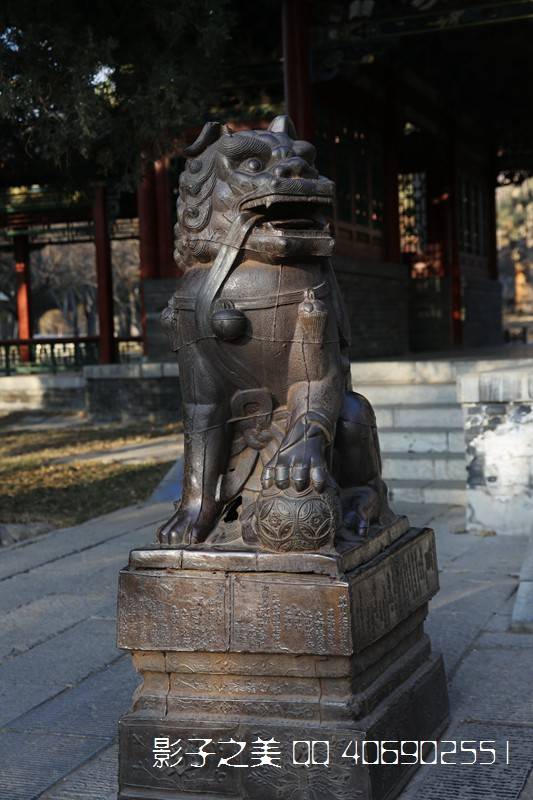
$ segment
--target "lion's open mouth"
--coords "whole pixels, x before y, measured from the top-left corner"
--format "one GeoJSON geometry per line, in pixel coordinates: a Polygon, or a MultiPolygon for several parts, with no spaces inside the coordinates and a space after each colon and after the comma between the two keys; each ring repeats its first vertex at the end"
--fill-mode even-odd
{"type": "Polygon", "coordinates": [[[329,229],[328,214],[331,210],[331,197],[315,195],[305,196],[270,195],[251,199],[241,205],[242,210],[251,210],[262,215],[255,227],[265,233],[278,236],[291,234],[296,236],[317,235],[329,235],[329,229]]]}

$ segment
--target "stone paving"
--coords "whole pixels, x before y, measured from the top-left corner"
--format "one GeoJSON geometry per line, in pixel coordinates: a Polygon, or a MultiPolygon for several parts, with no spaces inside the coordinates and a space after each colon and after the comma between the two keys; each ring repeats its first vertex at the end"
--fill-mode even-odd
{"type": "Polygon", "coordinates": [[[50,459],[50,463],[65,463],[97,460],[103,463],[119,462],[126,463],[144,463],[148,462],[157,463],[174,460],[183,453],[183,434],[173,434],[168,436],[156,437],[141,443],[131,443],[102,450],[94,449],[89,452],[50,459]]]}
{"type": "MultiPolygon", "coordinates": [[[[169,501],[130,507],[73,528],[51,532],[36,540],[4,549],[0,556],[0,781],[0,800],[116,800],[116,720],[129,707],[136,680],[128,657],[115,648],[116,580],[131,548],[152,541],[156,525],[170,513],[169,501]]],[[[450,684],[452,719],[447,738],[510,740],[510,764],[491,767],[424,767],[401,795],[402,800],[518,800],[533,800],[531,784],[522,791],[533,763],[533,635],[508,632],[514,596],[527,541],[518,537],[482,537],[463,533],[463,509],[456,507],[395,505],[399,511],[408,512],[414,525],[430,524],[436,529],[441,573],[441,590],[433,602],[427,625],[435,649],[444,653],[450,684]]]]}

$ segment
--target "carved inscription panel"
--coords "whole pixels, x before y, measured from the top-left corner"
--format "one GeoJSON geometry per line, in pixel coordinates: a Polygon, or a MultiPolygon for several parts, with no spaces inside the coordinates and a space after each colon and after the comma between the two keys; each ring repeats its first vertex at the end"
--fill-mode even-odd
{"type": "Polygon", "coordinates": [[[310,653],[318,655],[349,655],[352,651],[348,584],[338,581],[299,581],[286,578],[282,581],[236,575],[233,579],[231,639],[231,651],[260,652],[310,653]]]}
{"type": "Polygon", "coordinates": [[[170,572],[159,570],[122,571],[120,579],[118,642],[120,647],[139,650],[306,654],[318,656],[346,656],[364,649],[387,633],[432,597],[438,589],[438,576],[433,532],[428,529],[403,535],[402,544],[381,558],[350,573],[348,580],[273,573],[237,573],[229,574],[188,570],[170,572]]]}
{"type": "Polygon", "coordinates": [[[228,646],[228,619],[226,599],[226,586],[228,579],[223,574],[215,576],[211,573],[192,572],[172,574],[156,571],[144,572],[123,570],[120,575],[118,625],[118,647],[137,650],[224,651],[228,646]]]}
{"type": "Polygon", "coordinates": [[[391,630],[400,622],[425,603],[438,591],[438,574],[433,530],[425,529],[409,539],[405,544],[372,567],[358,570],[350,581],[352,600],[354,651],[359,652],[391,630]]]}

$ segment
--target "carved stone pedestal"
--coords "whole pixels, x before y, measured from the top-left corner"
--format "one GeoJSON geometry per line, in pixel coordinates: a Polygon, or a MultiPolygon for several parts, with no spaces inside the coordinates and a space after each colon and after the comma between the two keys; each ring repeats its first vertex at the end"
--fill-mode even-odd
{"type": "Polygon", "coordinates": [[[402,518],[393,526],[341,554],[270,554],[265,552],[154,548],[134,551],[120,576],[118,646],[132,651],[134,665],[144,681],[135,694],[133,710],[120,721],[120,800],[275,800],[382,800],[396,796],[415,767],[389,764],[402,740],[431,740],[437,737],[447,722],[448,704],[442,657],[433,655],[423,627],[428,601],[439,588],[433,531],[410,528],[402,518]],[[203,746],[204,757],[194,755],[203,746]]]}

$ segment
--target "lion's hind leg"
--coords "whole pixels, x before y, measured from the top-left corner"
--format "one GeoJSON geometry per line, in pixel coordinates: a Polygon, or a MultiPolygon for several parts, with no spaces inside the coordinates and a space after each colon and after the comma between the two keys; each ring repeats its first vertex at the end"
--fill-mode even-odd
{"type": "Polygon", "coordinates": [[[389,508],[387,487],[381,476],[381,457],[375,415],[371,405],[365,397],[353,391],[346,391],[337,424],[334,448],[334,474],[341,491],[345,527],[364,535],[372,523],[386,524],[396,517],[389,508]]]}

